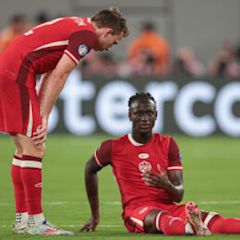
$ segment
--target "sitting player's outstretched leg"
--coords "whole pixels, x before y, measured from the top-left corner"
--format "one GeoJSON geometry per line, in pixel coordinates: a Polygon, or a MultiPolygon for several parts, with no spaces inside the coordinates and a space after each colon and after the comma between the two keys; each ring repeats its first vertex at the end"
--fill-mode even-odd
{"type": "Polygon", "coordinates": [[[191,225],[196,235],[200,236],[204,236],[212,234],[211,233],[207,227],[205,226],[204,225],[201,218],[201,213],[200,208],[199,210],[194,202],[188,202],[185,207],[186,214],[188,218],[188,221],[191,225]]]}
{"type": "Polygon", "coordinates": [[[209,228],[213,235],[214,234],[240,234],[240,218],[226,218],[222,216],[218,215],[220,214],[210,212],[210,215],[211,213],[213,217],[211,217],[210,221],[209,221],[204,225],[208,225],[209,228]]]}

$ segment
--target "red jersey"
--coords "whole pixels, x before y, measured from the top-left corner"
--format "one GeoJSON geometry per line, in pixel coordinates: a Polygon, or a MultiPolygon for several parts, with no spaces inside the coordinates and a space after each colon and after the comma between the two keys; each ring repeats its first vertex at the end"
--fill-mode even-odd
{"type": "Polygon", "coordinates": [[[116,178],[116,180],[119,186],[123,208],[128,207],[137,207],[143,203],[152,202],[168,201],[172,202],[170,196],[165,190],[147,186],[142,179],[141,173],[147,170],[150,170],[156,173],[160,173],[160,168],[164,168],[166,171],[177,170],[182,170],[182,166],[180,158],[179,149],[172,137],[162,135],[155,133],[147,144],[139,144],[131,137],[131,133],[120,138],[113,140],[109,140],[102,143],[99,149],[96,150],[95,155],[95,159],[98,165],[102,167],[106,165],[111,164],[113,168],[113,172],[116,178]]]}
{"type": "Polygon", "coordinates": [[[35,75],[45,73],[53,70],[64,53],[67,54],[77,65],[81,58],[85,56],[93,47],[97,39],[96,33],[94,27],[93,27],[89,18],[71,17],[66,17],[55,19],[37,26],[19,37],[19,38],[0,54],[0,83],[11,80],[31,88],[34,88],[36,84],[35,75]]]}

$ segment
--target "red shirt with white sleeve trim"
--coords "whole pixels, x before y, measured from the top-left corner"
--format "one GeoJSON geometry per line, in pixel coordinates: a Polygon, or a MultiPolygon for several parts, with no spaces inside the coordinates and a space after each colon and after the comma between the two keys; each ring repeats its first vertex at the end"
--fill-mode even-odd
{"type": "Polygon", "coordinates": [[[150,170],[159,174],[162,168],[167,171],[176,170],[182,170],[181,159],[179,149],[174,139],[168,136],[163,136],[155,132],[149,142],[145,144],[138,143],[131,137],[131,133],[120,138],[113,140],[108,140],[102,143],[99,149],[96,150],[95,155],[95,159],[98,165],[102,167],[111,164],[113,169],[114,174],[120,190],[123,208],[128,207],[135,207],[143,204],[141,203],[168,201],[172,202],[168,193],[163,189],[159,189],[147,186],[142,179],[141,173],[147,170],[150,170]]]}
{"type": "Polygon", "coordinates": [[[22,35],[6,49],[0,54],[0,83],[7,81],[14,81],[18,83],[29,87],[34,88],[36,84],[35,75],[52,71],[56,66],[63,54],[67,54],[72,60],[77,65],[81,58],[83,57],[93,48],[97,38],[95,30],[89,18],[71,17],[63,17],[42,24],[35,27],[22,35]]]}

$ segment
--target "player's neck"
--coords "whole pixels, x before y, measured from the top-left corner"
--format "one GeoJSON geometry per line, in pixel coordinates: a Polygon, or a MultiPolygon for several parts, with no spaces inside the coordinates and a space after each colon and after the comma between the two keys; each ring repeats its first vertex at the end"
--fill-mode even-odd
{"type": "Polygon", "coordinates": [[[131,135],[135,142],[136,141],[138,143],[145,144],[149,142],[151,140],[152,136],[152,132],[145,133],[133,132],[132,131],[131,135]]]}
{"type": "Polygon", "coordinates": [[[91,21],[91,23],[92,25],[95,30],[96,35],[99,37],[102,35],[102,31],[101,28],[97,27],[96,23],[93,21],[91,21]]]}

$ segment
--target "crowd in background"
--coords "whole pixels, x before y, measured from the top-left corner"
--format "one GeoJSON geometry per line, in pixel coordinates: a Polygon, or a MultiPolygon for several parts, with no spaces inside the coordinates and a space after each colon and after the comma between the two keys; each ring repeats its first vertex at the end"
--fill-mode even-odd
{"type": "MultiPolygon", "coordinates": [[[[218,52],[217,51],[214,59],[210,59],[207,66],[200,61],[192,49],[185,47],[179,49],[175,52],[171,52],[171,47],[169,43],[156,29],[153,22],[143,22],[138,36],[131,42],[126,50],[126,59],[118,59],[116,56],[109,52],[99,53],[92,52],[85,57],[81,63],[80,66],[82,72],[85,77],[102,76],[106,78],[118,77],[141,76],[154,76],[163,77],[167,75],[181,76],[198,77],[210,76],[211,77],[221,77],[236,78],[240,77],[240,47],[237,47],[228,40],[224,41],[218,52]]],[[[12,17],[6,27],[0,31],[0,53],[20,35],[35,26],[51,19],[45,12],[40,12],[35,18],[33,23],[29,23],[25,15],[21,14],[17,14],[12,17]]]]}

